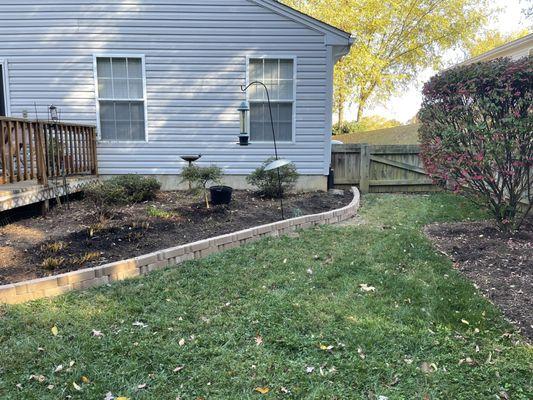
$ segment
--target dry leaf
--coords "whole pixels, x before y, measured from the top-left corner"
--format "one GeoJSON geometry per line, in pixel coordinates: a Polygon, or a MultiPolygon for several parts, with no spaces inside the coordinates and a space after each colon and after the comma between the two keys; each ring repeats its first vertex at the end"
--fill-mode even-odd
{"type": "Polygon", "coordinates": [[[137,389],[141,390],[146,388],[147,386],[147,384],[145,383],[141,384],[140,383],[137,387],[137,389]]]}
{"type": "Polygon", "coordinates": [[[82,375],[81,380],[84,384],[86,384],[90,383],[90,381],[88,377],[84,376],[83,377],[82,375]]]}
{"type": "Polygon", "coordinates": [[[183,338],[179,340],[179,343],[178,341],[179,346],[184,346],[186,342],[184,338],[183,338]]]}
{"type": "Polygon", "coordinates": [[[256,335],[255,342],[258,347],[259,346],[263,344],[263,339],[259,334],[257,337],[256,335]]]}
{"type": "Polygon", "coordinates": [[[133,323],[132,324],[132,325],[137,327],[144,328],[148,327],[148,325],[142,322],[137,321],[133,323]]]}
{"type": "Polygon", "coordinates": [[[51,384],[47,386],[47,389],[52,390],[54,387],[55,386],[51,384]]]}
{"type": "Polygon", "coordinates": [[[55,336],[57,336],[59,332],[58,328],[56,328],[58,327],[54,325],[51,329],[51,333],[55,336]]]}
{"type": "Polygon", "coordinates": [[[176,367],[173,371],[174,372],[179,372],[185,368],[185,366],[180,366],[176,367]]]}
{"type": "Polygon", "coordinates": [[[357,350],[360,357],[360,358],[364,360],[366,357],[366,356],[362,349],[361,348],[357,348],[359,349],[357,350]]]}
{"type": "Polygon", "coordinates": [[[114,400],[115,398],[112,393],[113,392],[107,392],[105,396],[104,400],[114,400]]]}
{"type": "Polygon", "coordinates": [[[59,365],[55,368],[54,373],[57,373],[63,370],[63,365],[59,365]]]}
{"type": "Polygon", "coordinates": [[[321,344],[320,346],[321,351],[322,350],[327,351],[331,351],[334,347],[335,346],[329,345],[328,346],[321,344]]]}
{"type": "Polygon", "coordinates": [[[464,324],[469,325],[469,322],[467,320],[463,319],[461,319],[461,322],[464,324]]]}
{"type": "Polygon", "coordinates": [[[308,270],[307,268],[307,273],[310,275],[314,274],[313,273],[313,271],[310,267],[308,270]]]}
{"type": "Polygon", "coordinates": [[[75,390],[80,391],[83,389],[75,382],[73,382],[73,386],[75,390]]]}
{"type": "Polygon", "coordinates": [[[256,387],[254,390],[259,393],[264,394],[266,394],[270,392],[270,389],[267,387],[256,387]]]}
{"type": "Polygon", "coordinates": [[[289,394],[290,392],[287,388],[283,387],[281,387],[280,391],[285,394],[289,394]]]}
{"type": "Polygon", "coordinates": [[[114,400],[130,400],[129,398],[122,396],[118,397],[114,400]]]}
{"type": "Polygon", "coordinates": [[[374,292],[376,291],[375,287],[371,286],[370,286],[367,284],[360,284],[359,286],[361,290],[361,291],[366,292],[374,292]]]}
{"type": "Polygon", "coordinates": [[[308,373],[312,373],[315,369],[316,368],[312,366],[308,366],[307,368],[306,366],[306,372],[308,373]]]}
{"type": "Polygon", "coordinates": [[[29,380],[34,380],[39,382],[42,383],[46,380],[46,377],[42,375],[32,375],[34,374],[30,375],[29,380]]]}
{"type": "Polygon", "coordinates": [[[75,363],[75,361],[71,360],[69,363],[69,367],[72,367],[75,363]]]}
{"type": "Polygon", "coordinates": [[[420,366],[420,368],[424,373],[429,374],[434,372],[437,370],[437,366],[433,363],[431,363],[423,362],[420,366]]]}
{"type": "Polygon", "coordinates": [[[23,389],[22,384],[19,383],[15,385],[17,388],[22,390],[23,389]]]}
{"type": "Polygon", "coordinates": [[[92,330],[92,336],[95,337],[100,338],[104,336],[104,334],[100,331],[96,330],[92,330]]]}

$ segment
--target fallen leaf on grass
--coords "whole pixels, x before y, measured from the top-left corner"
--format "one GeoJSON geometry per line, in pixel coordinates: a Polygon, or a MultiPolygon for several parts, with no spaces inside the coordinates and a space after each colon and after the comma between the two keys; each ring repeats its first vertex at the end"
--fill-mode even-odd
{"type": "Polygon", "coordinates": [[[100,331],[96,330],[92,330],[92,336],[95,337],[100,338],[104,336],[104,334],[100,331]]]}
{"type": "Polygon", "coordinates": [[[461,322],[464,324],[469,325],[469,321],[465,320],[466,319],[461,319],[461,322]]]}
{"type": "Polygon", "coordinates": [[[63,370],[63,365],[59,365],[55,368],[54,373],[57,373],[63,370]]]}
{"type": "Polygon", "coordinates": [[[75,382],[73,382],[73,386],[75,390],[80,391],[83,389],[75,382]]]}
{"type": "Polygon", "coordinates": [[[263,338],[259,335],[255,337],[255,342],[257,346],[259,346],[263,344],[263,338]]]}
{"type": "Polygon", "coordinates": [[[47,389],[52,390],[54,387],[55,386],[51,384],[47,386],[47,389]]]}
{"type": "Polygon", "coordinates": [[[180,366],[176,367],[173,371],[174,372],[179,372],[185,368],[185,366],[180,366]]]}
{"type": "Polygon", "coordinates": [[[375,287],[371,286],[370,286],[367,284],[360,284],[359,286],[361,290],[361,291],[366,292],[374,292],[376,291],[375,287]]]}
{"type": "Polygon", "coordinates": [[[114,400],[130,400],[129,398],[122,396],[118,397],[114,400]]]}
{"type": "Polygon", "coordinates": [[[81,380],[84,384],[86,384],[90,383],[90,381],[88,377],[84,376],[83,377],[82,375],[81,380]]]}
{"type": "Polygon", "coordinates": [[[266,394],[270,392],[270,389],[267,387],[257,387],[253,390],[255,391],[262,394],[266,394]]]}
{"type": "Polygon", "coordinates": [[[433,372],[437,371],[437,367],[436,364],[432,363],[423,362],[420,366],[421,371],[427,374],[433,373],[433,372]]]}
{"type": "Polygon", "coordinates": [[[56,328],[58,327],[54,325],[51,329],[51,332],[53,336],[57,336],[59,332],[58,328],[56,328]]]}
{"type": "Polygon", "coordinates": [[[326,351],[331,351],[334,347],[335,346],[329,345],[325,345],[321,344],[320,347],[321,350],[326,351]]]}
{"type": "Polygon", "coordinates": [[[113,392],[107,392],[105,396],[104,400],[114,400],[115,398],[113,394],[111,393],[113,392]]]}
{"type": "Polygon", "coordinates": [[[461,365],[465,363],[465,364],[470,365],[474,365],[477,363],[472,358],[468,357],[464,358],[466,359],[460,359],[458,364],[461,365]]]}
{"type": "Polygon", "coordinates": [[[184,346],[186,342],[184,338],[183,338],[179,340],[179,343],[178,341],[179,346],[184,346]]]}
{"type": "Polygon", "coordinates": [[[366,354],[364,352],[361,348],[357,348],[359,349],[357,350],[360,357],[360,358],[364,360],[366,358],[366,354]]]}
{"type": "Polygon", "coordinates": [[[141,390],[146,388],[147,386],[147,384],[145,383],[141,384],[140,383],[137,387],[138,390],[141,390]]]}
{"type": "Polygon", "coordinates": [[[148,327],[148,325],[142,322],[138,321],[137,321],[133,323],[132,324],[132,325],[137,327],[144,328],[148,327]]]}
{"type": "Polygon", "coordinates": [[[42,375],[32,375],[34,374],[30,375],[29,380],[34,380],[39,382],[40,383],[44,382],[46,379],[46,377],[42,375]]]}

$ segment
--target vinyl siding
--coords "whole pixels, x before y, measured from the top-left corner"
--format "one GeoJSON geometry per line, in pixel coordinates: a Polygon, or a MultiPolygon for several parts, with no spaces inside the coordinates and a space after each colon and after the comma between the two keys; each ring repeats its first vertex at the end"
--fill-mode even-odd
{"type": "Polygon", "coordinates": [[[324,34],[247,0],[67,0],[0,0],[0,58],[8,61],[11,115],[20,117],[25,109],[33,118],[35,101],[41,119],[46,118],[48,105],[53,104],[61,108],[61,119],[96,125],[96,114],[93,54],[120,53],[145,55],[146,68],[147,116],[148,143],[98,143],[100,174],[142,173],[147,174],[177,174],[184,164],[178,156],[186,154],[203,154],[202,165],[217,164],[229,174],[247,174],[274,152],[270,144],[254,144],[248,147],[236,146],[239,129],[237,106],[245,98],[239,88],[246,80],[246,58],[256,56],[296,56],[297,74],[295,111],[296,129],[295,143],[280,144],[280,155],[294,161],[302,174],[321,175],[325,173],[329,159],[325,142],[325,131],[331,116],[327,95],[330,88],[327,65],[329,48],[325,45],[324,34]]]}

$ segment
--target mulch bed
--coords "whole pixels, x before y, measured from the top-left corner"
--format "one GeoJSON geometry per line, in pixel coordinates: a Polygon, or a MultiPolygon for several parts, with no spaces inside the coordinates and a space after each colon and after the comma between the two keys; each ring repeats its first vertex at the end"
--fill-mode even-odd
{"type": "Polygon", "coordinates": [[[503,234],[495,228],[491,222],[472,222],[437,224],[432,224],[426,228],[426,233],[434,243],[438,249],[451,257],[455,262],[455,267],[475,283],[478,288],[487,298],[501,309],[504,314],[529,340],[533,340],[533,224],[531,220],[519,233],[511,236],[503,234]]]}
{"type": "MultiPolygon", "coordinates": [[[[71,202],[68,210],[66,206],[55,208],[45,217],[22,218],[18,216],[15,222],[0,213],[0,222],[4,221],[4,225],[0,227],[0,284],[12,283],[100,265],[149,253],[154,251],[216,236],[280,220],[279,201],[261,198],[248,191],[234,191],[232,203],[222,206],[213,206],[208,210],[199,198],[185,192],[160,192],[154,201],[114,209],[110,217],[103,220],[97,216],[93,204],[83,199],[71,202]]],[[[343,195],[316,192],[290,195],[284,201],[287,218],[323,212],[348,205],[352,198],[352,194],[346,191],[343,195]]]]}

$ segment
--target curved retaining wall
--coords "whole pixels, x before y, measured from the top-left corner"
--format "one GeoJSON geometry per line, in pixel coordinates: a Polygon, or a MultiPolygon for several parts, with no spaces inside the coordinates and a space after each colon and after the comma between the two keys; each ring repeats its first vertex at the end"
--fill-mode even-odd
{"type": "Polygon", "coordinates": [[[270,236],[280,236],[296,230],[324,224],[334,224],[352,218],[356,214],[360,204],[360,194],[357,188],[351,188],[354,196],[350,204],[342,208],[318,214],[309,215],[272,223],[179,246],[158,251],[148,254],[91,268],[79,270],[58,275],[0,286],[0,303],[15,304],[46,297],[53,297],[70,291],[89,288],[146,274],[152,271],[171,266],[176,266],[187,260],[197,259],[270,236]]]}

